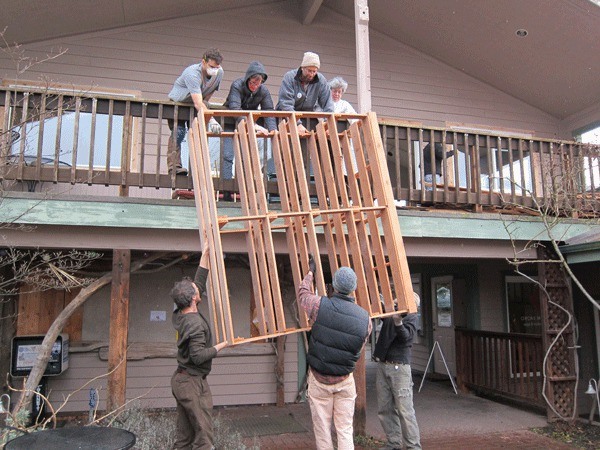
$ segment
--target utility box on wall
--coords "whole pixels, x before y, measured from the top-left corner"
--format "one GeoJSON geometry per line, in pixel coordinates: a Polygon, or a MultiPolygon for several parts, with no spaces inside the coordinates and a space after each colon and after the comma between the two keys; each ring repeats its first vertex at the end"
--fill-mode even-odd
{"type": "MultiPolygon", "coordinates": [[[[34,336],[17,336],[13,338],[11,350],[11,375],[17,377],[25,376],[29,375],[37,358],[39,350],[45,336],[43,335],[38,335],[34,336]]],[[[59,375],[68,368],[69,360],[69,339],[68,334],[61,334],[57,338],[52,348],[50,359],[43,376],[54,376],[59,375]]]]}

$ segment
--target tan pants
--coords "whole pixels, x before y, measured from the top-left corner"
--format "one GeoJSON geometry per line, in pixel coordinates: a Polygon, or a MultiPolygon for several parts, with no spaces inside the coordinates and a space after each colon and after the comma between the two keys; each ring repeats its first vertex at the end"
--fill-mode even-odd
{"type": "Polygon", "coordinates": [[[354,450],[353,435],[353,420],[356,395],[355,381],[352,373],[348,378],[337,384],[329,385],[318,382],[309,370],[308,387],[308,396],[317,448],[319,450],[333,450],[331,431],[332,419],[335,426],[337,437],[337,450],[354,450]]]}

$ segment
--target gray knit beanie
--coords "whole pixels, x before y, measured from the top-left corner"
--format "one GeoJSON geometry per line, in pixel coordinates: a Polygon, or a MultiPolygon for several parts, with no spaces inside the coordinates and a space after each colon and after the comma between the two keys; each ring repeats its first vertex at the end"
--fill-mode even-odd
{"type": "Polygon", "coordinates": [[[332,282],[333,288],[338,292],[342,294],[348,295],[356,289],[357,285],[357,278],[355,272],[351,268],[347,267],[340,267],[335,273],[332,282]]]}

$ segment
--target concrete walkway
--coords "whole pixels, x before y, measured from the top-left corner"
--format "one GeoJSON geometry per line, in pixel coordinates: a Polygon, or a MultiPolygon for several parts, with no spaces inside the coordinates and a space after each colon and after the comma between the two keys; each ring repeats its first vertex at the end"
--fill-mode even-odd
{"type": "MultiPolygon", "coordinates": [[[[417,392],[421,378],[415,378],[414,403],[421,432],[423,448],[430,449],[570,449],[574,448],[528,430],[534,427],[544,427],[547,423],[544,415],[516,408],[471,395],[460,393],[456,396],[449,381],[431,381],[427,378],[420,393],[417,392]]],[[[245,417],[277,417],[288,415],[304,427],[306,432],[280,434],[276,433],[268,435],[244,439],[247,445],[257,444],[264,450],[297,449],[316,449],[308,403],[288,404],[282,408],[271,406],[261,406],[218,408],[214,412],[229,420],[231,426],[235,431],[235,423],[245,417]]],[[[385,437],[378,420],[375,389],[375,363],[368,362],[367,367],[367,418],[366,431],[368,435],[383,441],[385,437]]]]}

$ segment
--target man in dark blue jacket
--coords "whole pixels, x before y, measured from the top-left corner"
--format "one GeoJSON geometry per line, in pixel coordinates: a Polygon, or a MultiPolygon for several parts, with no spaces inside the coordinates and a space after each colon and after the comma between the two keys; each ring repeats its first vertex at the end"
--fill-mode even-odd
{"type": "MultiPolygon", "coordinates": [[[[386,449],[403,449],[405,444],[407,449],[421,449],[419,428],[416,420],[413,402],[413,383],[410,363],[412,345],[418,324],[418,314],[397,314],[383,319],[380,333],[375,346],[374,357],[378,362],[376,382],[378,405],[378,416],[388,441],[386,449]]],[[[421,300],[415,292],[415,300],[418,306],[421,300]]]]}
{"type": "MultiPolygon", "coordinates": [[[[261,110],[265,111],[274,109],[272,98],[268,89],[264,84],[268,77],[264,65],[258,61],[252,61],[249,66],[244,77],[237,78],[232,84],[227,98],[223,106],[232,110],[261,110]]],[[[233,167],[234,155],[233,140],[225,137],[223,145],[223,165],[221,169],[221,176],[223,180],[233,179],[233,167]]],[[[257,134],[265,136],[272,133],[276,128],[276,121],[274,117],[266,117],[258,120],[255,129],[257,134]],[[261,122],[264,126],[258,125],[261,122]]],[[[231,200],[231,192],[225,192],[223,200],[227,201],[231,200]]],[[[225,131],[234,131],[233,125],[225,125],[225,131]]],[[[243,118],[239,117],[236,122],[236,125],[243,118]]]]}
{"type": "Polygon", "coordinates": [[[371,330],[371,322],[367,311],[356,304],[352,294],[356,290],[357,280],[355,272],[350,267],[342,267],[336,271],[332,281],[334,292],[331,298],[315,295],[313,289],[314,260],[309,261],[310,270],[297,290],[300,304],[307,314],[312,326],[307,359],[309,365],[308,386],[308,395],[312,418],[317,450],[333,449],[331,426],[333,419],[337,435],[337,449],[342,450],[353,449],[353,420],[356,391],[353,373],[357,361],[371,330]]]}

